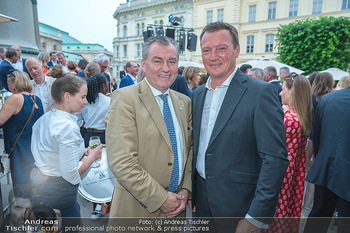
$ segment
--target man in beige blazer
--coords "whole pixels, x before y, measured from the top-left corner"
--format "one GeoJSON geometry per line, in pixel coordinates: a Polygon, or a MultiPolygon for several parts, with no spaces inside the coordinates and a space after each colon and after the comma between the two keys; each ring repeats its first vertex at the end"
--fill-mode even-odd
{"type": "Polygon", "coordinates": [[[169,88],[177,76],[178,60],[178,47],[173,39],[161,36],[157,36],[148,39],[143,46],[143,57],[141,65],[146,77],[142,82],[118,90],[113,93],[110,109],[106,117],[106,144],[109,167],[115,176],[116,180],[110,214],[110,224],[115,225],[113,218],[118,217],[168,217],[183,216],[191,186],[192,130],[192,119],[190,98],[169,88]],[[172,142],[168,133],[167,126],[163,117],[164,104],[160,94],[165,94],[168,101],[175,129],[179,171],[176,192],[168,191],[175,161],[172,142]]]}

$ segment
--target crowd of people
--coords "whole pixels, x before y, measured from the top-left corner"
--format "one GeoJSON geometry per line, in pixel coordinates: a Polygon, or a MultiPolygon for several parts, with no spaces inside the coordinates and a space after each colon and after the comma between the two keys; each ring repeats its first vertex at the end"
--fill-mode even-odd
{"type": "MultiPolygon", "coordinates": [[[[0,48],[0,54],[6,54],[0,65],[0,79],[2,87],[11,93],[0,111],[0,123],[3,127],[5,150],[9,156],[12,181],[15,190],[22,185],[32,185],[39,191],[40,203],[58,211],[63,220],[63,226],[80,225],[80,209],[77,199],[77,190],[82,176],[96,160],[100,158],[105,143],[109,168],[116,178],[115,186],[111,203],[94,204],[92,218],[96,219],[107,213],[102,206],[108,206],[110,226],[120,226],[123,217],[154,218],[166,217],[171,218],[186,216],[187,205],[195,217],[212,219],[207,225],[211,232],[299,232],[302,207],[311,208],[310,217],[332,217],[336,210],[339,217],[350,217],[349,150],[350,123],[347,119],[350,115],[350,76],[343,77],[336,86],[333,76],[326,72],[314,72],[308,77],[291,72],[287,66],[278,70],[271,65],[261,69],[247,64],[237,67],[236,60],[240,53],[237,29],[228,23],[218,22],[206,25],[200,36],[202,59],[207,73],[202,73],[198,67],[178,67],[179,47],[173,39],[162,36],[151,37],[143,44],[141,65],[129,60],[120,74],[122,78],[119,84],[105,72],[110,64],[107,55],[99,54],[90,63],[83,59],[77,63],[66,60],[63,53],[41,52],[37,58],[21,59],[20,47],[0,48]],[[99,136],[102,144],[93,149],[89,147],[89,139],[93,136],[99,136]]],[[[327,232],[329,221],[308,218],[304,232],[327,232]]],[[[350,227],[348,219],[341,219],[338,224],[338,232],[346,232],[350,227]]],[[[174,230],[181,226],[181,222],[176,222],[174,230]]],[[[198,232],[207,232],[206,228],[199,228],[198,232]]]]}

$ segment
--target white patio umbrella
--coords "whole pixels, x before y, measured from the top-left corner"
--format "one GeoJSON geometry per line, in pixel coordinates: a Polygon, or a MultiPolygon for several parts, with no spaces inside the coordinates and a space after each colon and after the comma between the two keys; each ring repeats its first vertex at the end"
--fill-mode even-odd
{"type": "Polygon", "coordinates": [[[199,63],[190,61],[186,61],[180,60],[178,65],[179,67],[182,66],[186,67],[190,66],[197,67],[202,71],[200,72],[206,72],[204,65],[199,63]]]}
{"type": "Polygon", "coordinates": [[[17,22],[18,20],[14,18],[1,14],[0,15],[0,23],[9,22],[13,21],[17,22]]]}
{"type": "Polygon", "coordinates": [[[265,68],[268,66],[272,66],[276,68],[277,72],[278,72],[281,67],[288,67],[290,70],[290,72],[294,72],[298,74],[300,74],[304,73],[304,71],[293,67],[279,62],[275,60],[273,60],[267,57],[263,56],[262,56],[260,57],[259,57],[237,65],[239,67],[244,64],[249,64],[253,67],[264,69],[265,68]]]}
{"type": "Polygon", "coordinates": [[[344,71],[337,68],[331,68],[327,69],[323,71],[320,72],[328,72],[332,74],[334,79],[335,80],[339,80],[343,77],[345,76],[349,76],[349,73],[344,71]]]}

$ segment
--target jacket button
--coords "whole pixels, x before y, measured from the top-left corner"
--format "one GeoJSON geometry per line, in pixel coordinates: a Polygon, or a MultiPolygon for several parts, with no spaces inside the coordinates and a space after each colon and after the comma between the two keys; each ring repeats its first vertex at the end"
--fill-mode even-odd
{"type": "Polygon", "coordinates": [[[172,166],[172,162],[168,162],[168,165],[171,166],[172,166]]]}

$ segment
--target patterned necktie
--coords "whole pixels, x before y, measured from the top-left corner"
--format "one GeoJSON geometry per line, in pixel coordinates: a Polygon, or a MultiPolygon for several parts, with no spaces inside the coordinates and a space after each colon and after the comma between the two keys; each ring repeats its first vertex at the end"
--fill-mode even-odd
{"type": "Polygon", "coordinates": [[[165,123],[167,128],[171,143],[174,156],[174,160],[172,173],[168,191],[176,193],[174,192],[176,192],[178,188],[179,170],[178,154],[177,147],[176,135],[175,132],[174,125],[170,109],[168,103],[168,101],[167,94],[163,94],[159,96],[163,101],[163,115],[165,123]]]}

